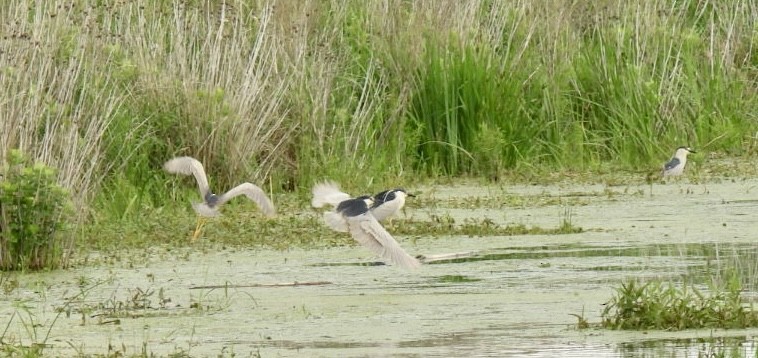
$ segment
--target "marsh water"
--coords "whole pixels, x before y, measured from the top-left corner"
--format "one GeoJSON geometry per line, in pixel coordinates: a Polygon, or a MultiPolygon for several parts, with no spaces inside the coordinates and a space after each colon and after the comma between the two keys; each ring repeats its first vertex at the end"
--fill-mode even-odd
{"type": "Polygon", "coordinates": [[[576,234],[468,237],[464,236],[396,236],[401,245],[412,254],[430,257],[458,253],[466,258],[433,261],[414,272],[375,263],[377,259],[358,246],[282,251],[231,249],[174,251],[126,264],[91,264],[61,271],[13,276],[19,287],[11,287],[6,275],[0,302],[3,342],[41,343],[52,357],[85,354],[185,354],[190,356],[427,357],[479,356],[552,357],[697,357],[726,352],[726,356],[756,356],[755,330],[614,331],[597,328],[604,305],[624,280],[634,278],[679,282],[685,277],[707,289],[727,267],[737,267],[748,280],[744,294],[748,301],[754,301],[758,228],[758,181],[725,181],[703,184],[684,182],[648,185],[442,186],[419,188],[423,202],[436,204],[408,208],[403,215],[405,220],[433,220],[444,215],[456,221],[488,219],[502,225],[554,228],[566,222],[584,231],[576,234]],[[578,315],[588,321],[592,328],[577,329],[578,315]]]}

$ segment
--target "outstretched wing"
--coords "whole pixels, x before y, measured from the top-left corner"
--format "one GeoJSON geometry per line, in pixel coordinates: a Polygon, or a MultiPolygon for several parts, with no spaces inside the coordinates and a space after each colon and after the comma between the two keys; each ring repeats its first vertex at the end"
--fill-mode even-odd
{"type": "Polygon", "coordinates": [[[255,185],[250,183],[243,183],[239,185],[220,196],[218,206],[240,195],[244,195],[257,204],[263,213],[267,216],[272,217],[276,215],[276,211],[273,204],[262,189],[255,185]]]}
{"type": "Polygon", "coordinates": [[[326,181],[321,183],[317,183],[312,190],[313,195],[312,206],[316,208],[320,208],[326,205],[336,206],[343,201],[351,198],[349,194],[340,191],[338,184],[332,181],[326,181]]]}
{"type": "Polygon", "coordinates": [[[186,157],[176,157],[164,163],[164,168],[167,172],[188,175],[194,175],[195,178],[198,184],[199,190],[202,198],[205,198],[209,191],[209,186],[206,174],[202,164],[194,158],[185,156],[186,157]]]}
{"type": "Polygon", "coordinates": [[[399,266],[409,269],[419,268],[421,264],[418,260],[406,253],[393,237],[378,223],[374,217],[369,214],[364,214],[347,218],[348,226],[351,234],[354,239],[374,253],[385,259],[390,261],[399,266]]]}

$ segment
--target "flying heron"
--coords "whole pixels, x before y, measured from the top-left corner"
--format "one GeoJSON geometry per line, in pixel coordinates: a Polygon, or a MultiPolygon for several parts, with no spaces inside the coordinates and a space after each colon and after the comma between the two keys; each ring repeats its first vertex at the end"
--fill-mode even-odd
{"type": "Polygon", "coordinates": [[[176,157],[164,163],[164,168],[167,172],[171,173],[187,175],[193,175],[197,182],[200,194],[204,201],[192,203],[193,208],[199,216],[196,228],[193,234],[192,241],[196,240],[205,224],[206,218],[220,216],[219,208],[228,201],[240,195],[244,195],[257,204],[260,209],[266,216],[271,217],[276,216],[276,211],[273,204],[262,189],[255,185],[247,182],[243,183],[220,195],[216,195],[210,191],[207,177],[202,164],[194,158],[185,156],[186,157],[176,157]]]}
{"type": "Polygon", "coordinates": [[[662,173],[662,177],[671,176],[678,176],[682,174],[686,164],[687,160],[687,155],[690,153],[697,153],[689,147],[683,146],[677,149],[673,157],[663,166],[662,173]]]}
{"type": "MultiPolygon", "coordinates": [[[[377,193],[370,198],[374,201],[369,208],[371,213],[377,221],[391,220],[400,211],[404,205],[407,197],[414,197],[414,195],[408,193],[402,188],[387,190],[377,193]]],[[[343,201],[352,198],[349,194],[342,192],[337,184],[331,181],[326,181],[315,185],[313,189],[313,195],[312,206],[318,208],[328,205],[336,207],[343,201]]]]}
{"type": "Polygon", "coordinates": [[[377,255],[403,268],[412,269],[420,267],[421,263],[415,258],[406,253],[393,237],[378,222],[371,209],[376,202],[371,196],[360,196],[352,199],[348,194],[340,191],[336,183],[332,182],[325,182],[314,185],[312,206],[319,208],[327,204],[335,206],[335,210],[324,213],[324,219],[327,225],[332,229],[339,232],[349,232],[356,241],[377,255]]]}

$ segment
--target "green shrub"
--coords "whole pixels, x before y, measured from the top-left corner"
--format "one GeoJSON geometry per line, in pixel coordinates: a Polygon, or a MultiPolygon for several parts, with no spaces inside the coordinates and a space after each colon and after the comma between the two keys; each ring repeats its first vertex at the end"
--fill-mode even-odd
{"type": "Polygon", "coordinates": [[[719,290],[707,295],[692,287],[685,284],[680,288],[672,284],[666,285],[656,281],[641,284],[636,280],[631,280],[621,285],[616,291],[616,296],[607,302],[602,314],[602,326],[609,329],[636,330],[658,329],[665,330],[677,330],[703,328],[744,328],[758,326],[758,315],[750,308],[746,306],[740,295],[741,287],[739,280],[732,279],[726,290],[719,290]]]}
{"type": "Polygon", "coordinates": [[[7,159],[7,166],[3,168],[0,184],[0,270],[36,269],[61,267],[65,262],[64,248],[71,248],[60,239],[60,233],[65,227],[68,219],[69,203],[69,195],[66,190],[57,184],[55,170],[39,162],[33,163],[18,150],[11,150],[7,159]]]}

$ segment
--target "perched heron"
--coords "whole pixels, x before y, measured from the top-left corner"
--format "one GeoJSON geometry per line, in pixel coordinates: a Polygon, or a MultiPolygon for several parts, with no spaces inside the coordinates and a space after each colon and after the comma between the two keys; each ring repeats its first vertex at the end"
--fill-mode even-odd
{"type": "Polygon", "coordinates": [[[412,269],[420,267],[421,263],[415,258],[406,253],[393,237],[383,228],[372,213],[371,209],[376,202],[371,196],[360,196],[352,199],[348,194],[341,192],[335,183],[329,182],[316,184],[313,189],[313,195],[312,206],[319,208],[327,204],[335,206],[335,210],[324,213],[324,219],[327,225],[332,229],[339,232],[349,232],[356,241],[374,253],[404,268],[412,269]]]}
{"type": "Polygon", "coordinates": [[[697,153],[689,147],[683,146],[677,149],[673,157],[663,166],[662,173],[662,177],[671,176],[678,176],[682,174],[686,164],[687,160],[687,155],[690,153],[697,153]]]}
{"type": "Polygon", "coordinates": [[[168,172],[178,174],[193,175],[197,182],[200,193],[204,201],[193,203],[192,206],[199,216],[197,225],[193,235],[193,242],[198,237],[207,217],[215,217],[220,215],[219,208],[225,203],[235,197],[242,195],[246,196],[257,205],[266,216],[271,217],[275,216],[276,212],[273,204],[262,189],[255,185],[250,183],[243,183],[220,195],[213,194],[210,190],[206,174],[202,164],[197,160],[191,157],[177,157],[167,161],[164,165],[164,169],[168,172]]]}

